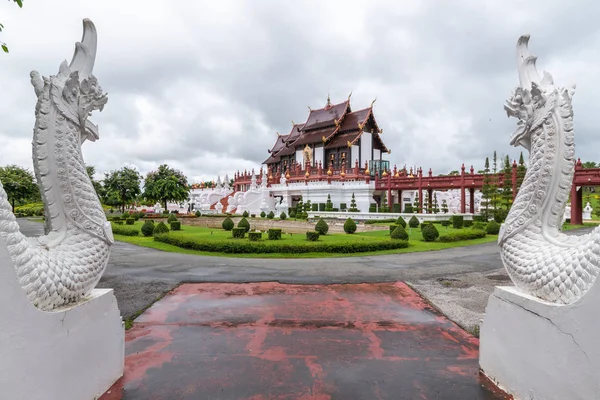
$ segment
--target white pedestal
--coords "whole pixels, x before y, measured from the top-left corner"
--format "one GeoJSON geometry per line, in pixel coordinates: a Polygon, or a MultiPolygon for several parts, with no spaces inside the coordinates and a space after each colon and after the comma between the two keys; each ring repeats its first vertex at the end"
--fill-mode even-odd
{"type": "Polygon", "coordinates": [[[480,366],[483,372],[499,386],[517,399],[571,400],[586,399],[600,399],[600,317],[599,313],[600,297],[600,289],[597,283],[581,300],[569,306],[554,305],[521,293],[515,287],[497,287],[489,299],[480,333],[480,366]]]}
{"type": "Polygon", "coordinates": [[[112,289],[95,289],[89,299],[76,305],[53,312],[43,312],[33,306],[25,296],[24,292],[19,285],[5,246],[0,244],[0,398],[15,400],[91,400],[99,397],[122,376],[124,367],[124,329],[120,313],[112,289]]]}

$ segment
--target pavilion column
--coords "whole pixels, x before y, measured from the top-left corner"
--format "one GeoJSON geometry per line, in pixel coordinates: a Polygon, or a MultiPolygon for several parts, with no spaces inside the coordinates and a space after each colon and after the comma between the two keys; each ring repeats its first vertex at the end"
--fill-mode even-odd
{"type": "Polygon", "coordinates": [[[433,189],[429,188],[427,189],[428,193],[428,201],[427,208],[428,210],[432,210],[433,208],[433,204],[432,206],[433,200],[433,189]]]}
{"type": "Polygon", "coordinates": [[[397,190],[398,202],[400,205],[400,212],[402,213],[403,211],[402,190],[397,190]]]}
{"type": "Polygon", "coordinates": [[[461,186],[460,190],[461,196],[461,213],[466,213],[465,189],[465,168],[464,164],[462,164],[461,169],[461,186]]]}
{"type": "Polygon", "coordinates": [[[472,215],[473,214],[475,213],[474,208],[475,210],[475,205],[474,200],[475,202],[474,196],[475,192],[475,188],[469,188],[470,196],[470,206],[469,211],[472,215]]]}
{"type": "Polygon", "coordinates": [[[583,223],[582,216],[582,197],[583,187],[580,188],[580,190],[577,190],[577,184],[573,183],[571,191],[571,225],[580,225],[583,223]]]}
{"type": "Polygon", "coordinates": [[[419,206],[420,212],[423,213],[423,202],[422,183],[422,171],[421,167],[419,167],[418,172],[418,190],[419,206]]]}
{"type": "Polygon", "coordinates": [[[391,186],[391,173],[388,173],[387,178],[387,189],[388,207],[390,212],[392,211],[393,207],[393,200],[391,186]]]}

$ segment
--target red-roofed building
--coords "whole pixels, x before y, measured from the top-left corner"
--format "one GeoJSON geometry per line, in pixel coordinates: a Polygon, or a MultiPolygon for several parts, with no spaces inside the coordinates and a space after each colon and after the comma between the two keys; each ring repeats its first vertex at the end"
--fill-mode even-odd
{"type": "Polygon", "coordinates": [[[383,154],[390,152],[381,137],[382,132],[375,119],[372,106],[356,111],[352,111],[350,103],[350,96],[348,99],[338,104],[333,105],[328,97],[325,107],[318,109],[311,109],[305,123],[293,125],[289,134],[285,135],[278,134],[277,140],[269,151],[270,155],[263,163],[275,174],[285,172],[297,162],[301,164],[301,169],[305,169],[305,153],[309,154],[309,158],[311,167],[317,167],[320,163],[324,169],[341,169],[343,165],[348,169],[352,168],[358,163],[361,168],[367,164],[372,174],[383,169],[389,169],[389,162],[383,160],[383,154]]]}

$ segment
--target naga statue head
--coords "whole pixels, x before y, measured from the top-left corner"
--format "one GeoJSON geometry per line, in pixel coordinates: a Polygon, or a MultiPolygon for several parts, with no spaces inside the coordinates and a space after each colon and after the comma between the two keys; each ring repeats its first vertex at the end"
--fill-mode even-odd
{"type": "MultiPolygon", "coordinates": [[[[83,19],[83,36],[81,42],[77,42],[72,60],[68,65],[66,59],[60,66],[58,75],[42,78],[37,70],[30,73],[32,85],[39,100],[49,100],[55,104],[62,116],[77,126],[80,133],[80,142],[83,143],[87,139],[94,141],[99,138],[98,127],[87,119],[94,110],[102,110],[108,99],[92,72],[95,61],[97,44],[97,34],[96,29],[92,21],[88,19],[83,19]]],[[[36,111],[45,113],[43,107],[36,111]]]]}
{"type": "Polygon", "coordinates": [[[532,130],[539,126],[555,106],[557,92],[554,86],[553,77],[546,71],[541,79],[536,68],[537,57],[530,54],[528,49],[529,35],[524,35],[519,38],[517,45],[517,62],[520,86],[516,88],[504,105],[508,117],[514,117],[519,120],[516,132],[511,136],[511,145],[516,146],[521,145],[530,151],[531,145],[531,136],[532,130]]]}

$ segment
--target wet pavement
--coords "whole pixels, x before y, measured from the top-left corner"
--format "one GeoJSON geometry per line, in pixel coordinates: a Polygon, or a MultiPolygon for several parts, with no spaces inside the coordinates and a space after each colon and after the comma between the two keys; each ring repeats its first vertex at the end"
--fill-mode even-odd
{"type": "Polygon", "coordinates": [[[205,283],[181,285],[137,318],[133,328],[126,332],[125,376],[112,390],[110,399],[179,399],[259,400],[400,399],[502,399],[507,398],[480,378],[478,367],[478,340],[441,315],[405,284],[401,282],[321,285],[267,283],[205,283]]]}

